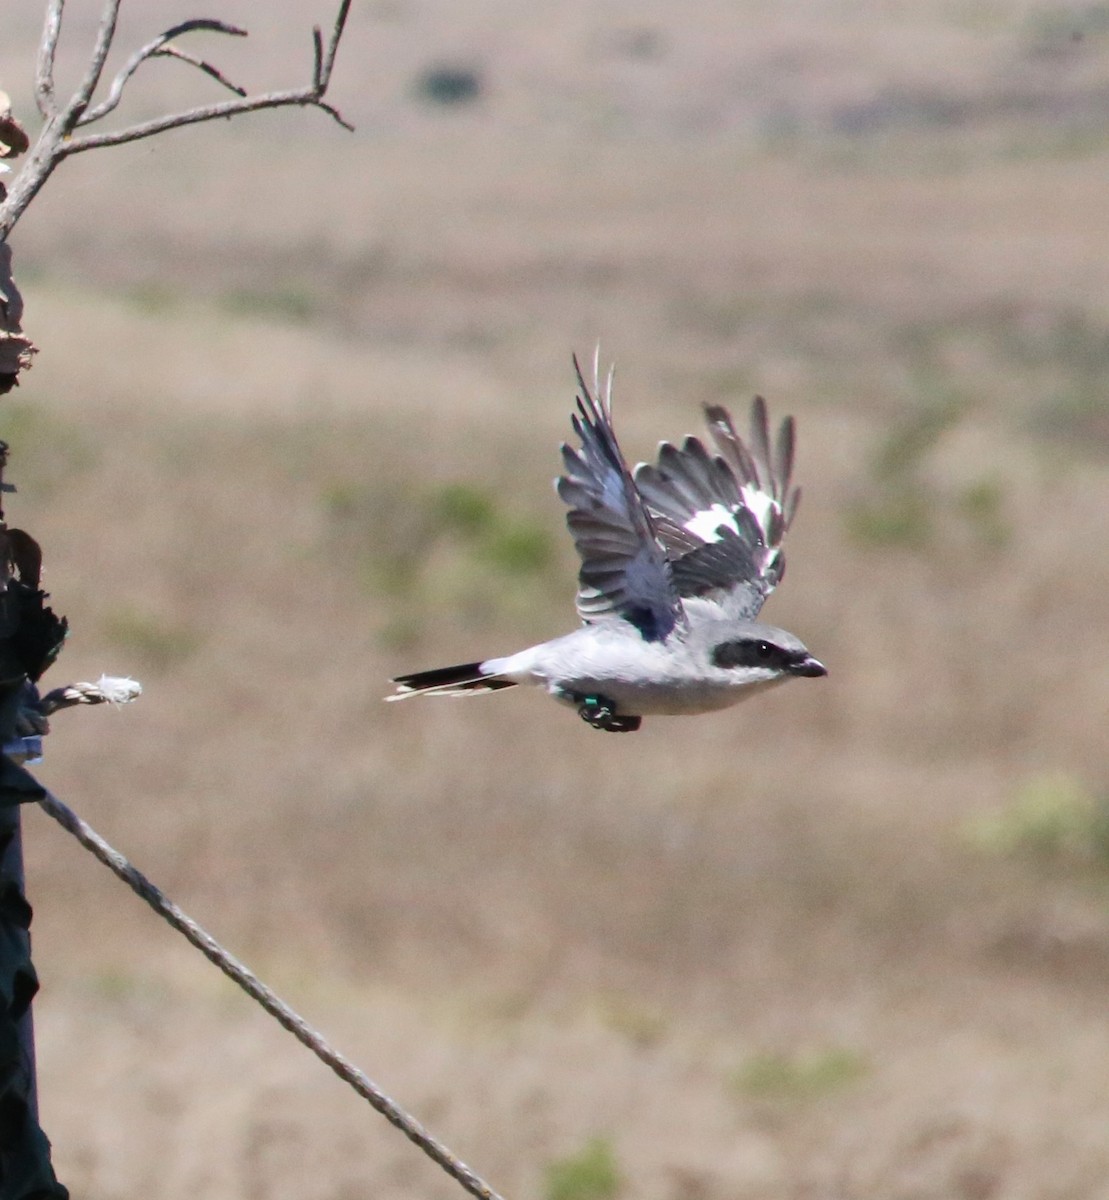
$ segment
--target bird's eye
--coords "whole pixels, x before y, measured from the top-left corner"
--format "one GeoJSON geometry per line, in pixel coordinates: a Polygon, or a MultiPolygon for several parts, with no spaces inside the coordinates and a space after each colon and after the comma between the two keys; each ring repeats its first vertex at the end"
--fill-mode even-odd
{"type": "Polygon", "coordinates": [[[768,640],[740,638],[736,640],[722,643],[714,647],[711,653],[711,660],[713,665],[724,668],[759,667],[781,668],[783,655],[781,649],[768,640]]]}

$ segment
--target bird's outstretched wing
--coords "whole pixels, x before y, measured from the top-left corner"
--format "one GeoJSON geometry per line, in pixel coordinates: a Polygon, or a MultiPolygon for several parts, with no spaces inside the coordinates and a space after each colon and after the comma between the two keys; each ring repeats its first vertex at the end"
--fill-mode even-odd
{"type": "Polygon", "coordinates": [[[557,480],[558,495],[570,508],[566,521],[581,559],[576,605],[580,616],[588,623],[604,617],[620,617],[633,624],[647,641],[664,640],[685,617],[665,551],[617,443],[611,421],[611,371],[603,388],[600,384],[595,358],[593,391],[587,384],[575,355],[574,364],[580,387],[573,427],[582,444],[580,451],[564,444],[561,450],[566,473],[557,480]]]}
{"type": "Polygon", "coordinates": [[[750,438],[746,443],[737,433],[726,408],[706,405],[707,422],[716,452],[712,454],[697,437],[686,437],[680,448],[665,442],[660,445],[657,464],[640,464],[635,470],[634,481],[651,515],[670,562],[673,581],[681,597],[701,596],[718,601],[735,617],[753,619],[783,575],[785,562],[780,545],[795,513],[801,492],[791,484],[795,435],[792,417],[783,420],[776,441],[770,439],[765,401],[757,396],[752,406],[750,438]]]}

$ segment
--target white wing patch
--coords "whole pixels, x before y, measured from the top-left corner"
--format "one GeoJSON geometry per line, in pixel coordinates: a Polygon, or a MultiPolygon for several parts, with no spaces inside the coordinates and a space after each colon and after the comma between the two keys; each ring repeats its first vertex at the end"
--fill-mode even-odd
{"type": "Polygon", "coordinates": [[[692,517],[684,523],[683,527],[705,543],[721,540],[720,531],[721,527],[729,529],[735,534],[739,532],[732,510],[721,503],[714,503],[710,508],[698,510],[692,517]]]}
{"type": "Polygon", "coordinates": [[[757,397],[752,406],[750,436],[746,441],[738,435],[727,411],[715,405],[705,409],[714,449],[695,437],[687,437],[680,447],[662,442],[656,464],[639,464],[634,481],[657,525],[679,593],[684,597],[705,596],[723,604],[736,615],[752,619],[780,579],[785,564],[780,545],[795,512],[800,492],[791,483],[794,441],[794,423],[787,417],[773,442],[770,437],[765,402],[757,397]]]}
{"type": "Polygon", "coordinates": [[[753,516],[761,529],[767,529],[772,511],[779,508],[778,503],[774,497],[761,489],[745,485],[741,490],[744,503],[753,516]]]}

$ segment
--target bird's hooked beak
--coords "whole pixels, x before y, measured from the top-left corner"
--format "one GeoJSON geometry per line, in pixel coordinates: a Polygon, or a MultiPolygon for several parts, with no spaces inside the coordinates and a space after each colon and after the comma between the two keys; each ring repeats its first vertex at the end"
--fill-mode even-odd
{"type": "Polygon", "coordinates": [[[811,655],[806,655],[806,657],[791,665],[788,669],[791,674],[806,677],[820,677],[828,675],[828,670],[821,662],[811,655]]]}

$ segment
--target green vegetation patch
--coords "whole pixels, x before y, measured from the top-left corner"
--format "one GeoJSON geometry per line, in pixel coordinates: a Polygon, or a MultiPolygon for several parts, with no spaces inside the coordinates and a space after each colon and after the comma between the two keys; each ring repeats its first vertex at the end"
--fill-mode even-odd
{"type": "Polygon", "coordinates": [[[474,102],[481,96],[483,88],[480,72],[475,67],[459,64],[439,63],[428,67],[420,73],[413,86],[413,92],[417,99],[426,104],[445,107],[461,106],[474,102]]]}
{"type": "Polygon", "coordinates": [[[449,611],[451,618],[479,628],[524,614],[534,614],[566,596],[566,588],[553,588],[559,555],[554,531],[503,500],[494,488],[460,480],[430,488],[400,484],[393,475],[361,481],[331,480],[320,492],[320,504],[326,519],[328,551],[333,560],[351,563],[364,588],[377,600],[388,602],[380,635],[393,648],[416,640],[422,621],[449,611]]]}
{"type": "Polygon", "coordinates": [[[1039,775],[1021,786],[1010,804],[996,811],[976,817],[966,825],[965,833],[972,844],[990,853],[1034,859],[1043,862],[1081,864],[1103,868],[1109,867],[1109,795],[1094,793],[1073,776],[1063,773],[1039,775]]]}
{"type": "Polygon", "coordinates": [[[782,1101],[802,1101],[816,1099],[854,1083],[869,1072],[869,1062],[860,1052],[844,1047],[831,1047],[814,1051],[791,1053],[770,1052],[752,1056],[734,1072],[731,1082],[735,1091],[746,1098],[782,1101]]]}
{"type": "Polygon", "coordinates": [[[943,533],[969,535],[977,548],[1001,549],[1008,543],[1012,532],[1005,513],[1005,491],[1001,480],[989,474],[960,487],[943,486],[927,476],[927,468],[944,435],[956,426],[966,410],[966,403],[950,392],[911,409],[877,442],[870,459],[864,491],[844,509],[843,519],[847,534],[857,544],[868,548],[898,547],[919,551],[930,547],[943,533]]]}
{"type": "Polygon", "coordinates": [[[315,297],[305,289],[291,285],[262,289],[239,288],[229,291],[220,297],[220,305],[224,310],[236,315],[273,319],[300,324],[316,315],[319,306],[315,297]]]}
{"type": "Polygon", "coordinates": [[[621,1181],[619,1169],[611,1143],[607,1138],[594,1137],[578,1153],[550,1162],[545,1171],[545,1200],[612,1200],[620,1191],[621,1181]]]}
{"type": "Polygon", "coordinates": [[[195,629],[169,621],[154,614],[131,606],[122,606],[105,617],[103,625],[105,637],[112,643],[122,649],[132,651],[142,657],[151,669],[158,671],[167,670],[191,657],[201,645],[201,637],[195,629]]]}
{"type": "Polygon", "coordinates": [[[495,498],[486,490],[471,483],[460,482],[445,485],[430,497],[429,509],[443,526],[471,537],[479,537],[488,533],[498,522],[495,498]]]}
{"type": "Polygon", "coordinates": [[[668,1027],[668,1020],[662,1012],[638,1002],[635,998],[621,994],[610,994],[599,999],[596,1006],[597,1014],[604,1025],[635,1045],[644,1048],[656,1045],[664,1038],[668,1027]]]}
{"type": "Polygon", "coordinates": [[[34,403],[5,398],[0,410],[0,438],[11,446],[14,468],[8,473],[19,489],[40,499],[51,497],[60,490],[74,484],[97,465],[101,452],[87,433],[74,422],[60,418],[51,411],[45,397],[34,403]]]}

